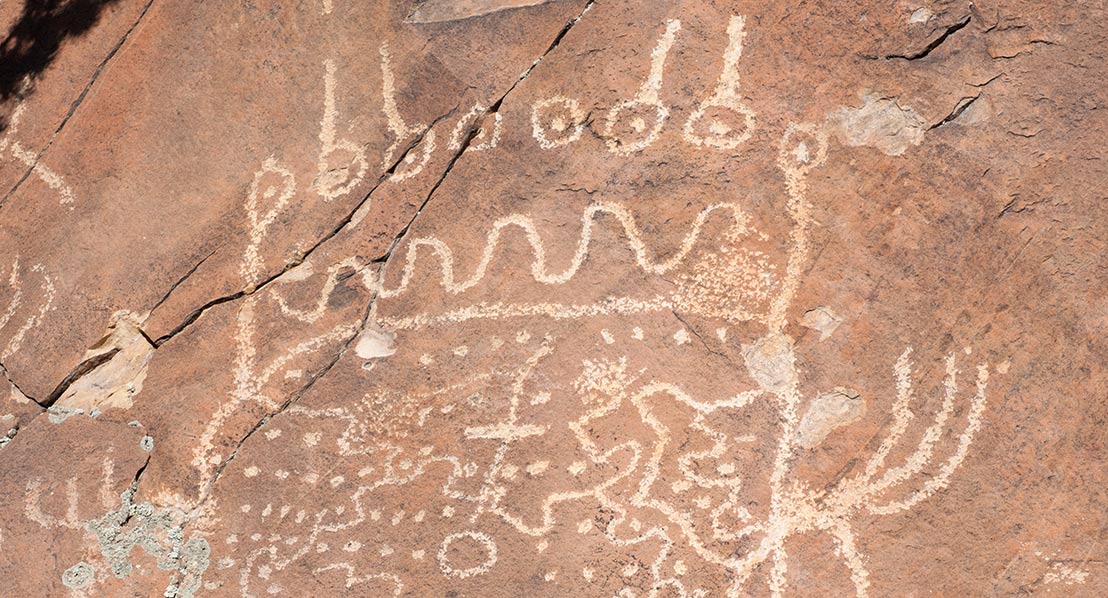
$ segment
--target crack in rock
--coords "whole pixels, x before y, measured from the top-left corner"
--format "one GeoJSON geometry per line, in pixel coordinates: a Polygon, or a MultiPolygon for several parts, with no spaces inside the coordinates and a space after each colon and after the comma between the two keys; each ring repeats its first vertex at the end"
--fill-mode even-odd
{"type": "Polygon", "coordinates": [[[923,48],[916,52],[908,54],[892,54],[885,56],[885,59],[900,59],[910,61],[921,59],[926,57],[950,38],[953,34],[967,26],[973,18],[968,14],[960,21],[955,23],[944,29],[942,33],[923,48]]]}
{"type": "MultiPolygon", "coordinates": [[[[392,176],[410,152],[422,142],[424,138],[438,123],[447,118],[455,111],[457,107],[434,120],[420,135],[413,139],[391,166],[381,174],[374,185],[357,205],[330,231],[314,243],[297,258],[290,261],[277,272],[252,287],[208,301],[188,314],[185,319],[171,330],[153,341],[154,347],[159,347],[188,328],[209,310],[221,304],[231,302],[256,293],[306,262],[314,252],[348,226],[356,226],[364,216],[373,193],[387,180],[392,176]]],[[[164,303],[169,297],[168,293],[158,304],[164,303]]],[[[173,286],[179,286],[183,279],[173,286]]]]}
{"type": "Polygon", "coordinates": [[[36,154],[33,161],[13,186],[0,200],[1,209],[7,202],[38,167],[39,163],[51,147],[81,105],[107,65],[117,54],[144,18],[155,0],[148,0],[136,19],[96,68],[88,82],[70,106],[66,114],[43,148],[36,154]]]}
{"type": "Polygon", "coordinates": [[[118,312],[114,318],[107,335],[89,350],[82,363],[97,363],[51,395],[50,406],[85,410],[132,407],[132,398],[141,391],[146,375],[146,369],[156,349],[139,329],[140,317],[129,312],[118,312]]]}

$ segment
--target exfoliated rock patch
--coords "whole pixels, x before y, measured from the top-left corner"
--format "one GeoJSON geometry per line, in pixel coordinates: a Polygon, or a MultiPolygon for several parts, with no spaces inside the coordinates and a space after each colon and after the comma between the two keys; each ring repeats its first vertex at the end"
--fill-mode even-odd
{"type": "Polygon", "coordinates": [[[247,2],[225,6],[128,1],[89,3],[72,29],[25,33],[28,18],[51,19],[32,1],[0,4],[6,51],[30,42],[57,50],[0,73],[20,80],[3,99],[0,157],[0,425],[0,570],[8,596],[574,596],[664,598],[772,596],[1100,596],[1108,594],[1108,462],[1106,214],[1104,5],[1018,2],[660,3],[553,0],[247,2]]]}

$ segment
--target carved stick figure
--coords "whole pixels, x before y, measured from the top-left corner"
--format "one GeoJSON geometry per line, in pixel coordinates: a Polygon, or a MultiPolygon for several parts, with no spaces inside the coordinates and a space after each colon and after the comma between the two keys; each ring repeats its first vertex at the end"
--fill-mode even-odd
{"type": "Polygon", "coordinates": [[[336,126],[337,112],[335,100],[335,81],[336,67],[333,60],[326,60],[324,64],[325,68],[324,93],[324,111],[319,135],[321,146],[318,162],[318,174],[312,186],[326,202],[349,193],[362,179],[367,169],[368,165],[363,148],[347,139],[336,140],[336,126]],[[333,161],[341,162],[345,157],[348,164],[344,166],[336,166],[333,161]]]}
{"type": "Polygon", "coordinates": [[[25,149],[15,137],[23,113],[25,109],[25,104],[21,102],[12,113],[7,133],[0,141],[0,156],[6,151],[15,159],[21,162],[30,169],[30,174],[34,174],[43,182],[60,195],[60,201],[61,205],[71,209],[76,198],[71,188],[67,185],[62,177],[39,161],[41,155],[25,149]]]}
{"type": "Polygon", "coordinates": [[[669,109],[660,102],[659,95],[661,88],[665,61],[681,26],[680,20],[670,20],[652,53],[650,73],[637,93],[632,99],[621,102],[612,107],[608,113],[603,133],[609,150],[613,153],[621,155],[628,155],[644,149],[656,140],[669,113],[669,109]]]}
{"type": "Polygon", "coordinates": [[[754,570],[769,559],[772,565],[768,579],[772,596],[781,596],[787,583],[787,554],[784,542],[793,535],[813,531],[827,531],[835,541],[837,552],[850,571],[857,597],[866,597],[869,583],[863,556],[856,547],[850,520],[860,509],[875,514],[887,514],[908,509],[948,484],[952,473],[960,466],[981,423],[988,377],[987,365],[979,365],[975,396],[971,403],[965,431],[960,435],[957,449],[936,475],[903,500],[879,504],[886,491],[898,487],[921,473],[932,458],[934,445],[941,435],[952,411],[957,390],[954,356],[947,357],[946,393],[940,410],[915,451],[902,466],[888,469],[879,479],[874,479],[890,450],[898,443],[913,415],[907,406],[911,398],[909,348],[901,357],[896,366],[898,398],[894,405],[895,421],[887,437],[862,474],[827,489],[812,489],[795,477],[795,462],[798,450],[799,407],[801,396],[792,339],[784,331],[788,310],[797,289],[809,249],[808,234],[811,206],[806,202],[806,175],[825,160],[828,133],[816,125],[790,125],[782,140],[777,161],[784,174],[789,199],[787,208],[793,220],[792,243],[785,280],[769,314],[767,335],[742,349],[748,370],[761,389],[776,398],[781,424],[778,447],[770,479],[771,499],[769,519],[751,530],[765,534],[757,548],[728,566],[736,573],[728,595],[737,597],[754,570]]]}
{"type": "MultiPolygon", "coordinates": [[[[420,134],[426,129],[426,125],[407,125],[401,116],[395,98],[395,80],[391,65],[391,56],[387,42],[382,44],[380,50],[382,74],[383,110],[388,122],[388,126],[395,139],[387,149],[382,162],[384,167],[391,167],[397,152],[402,143],[420,134]]],[[[398,182],[416,175],[424,168],[435,148],[435,131],[432,129],[427,131],[422,143],[422,155],[417,158],[412,147],[389,179],[393,182],[398,182]]]]}
{"type": "MultiPolygon", "coordinates": [[[[40,325],[48,312],[53,309],[53,303],[55,296],[55,289],[53,279],[46,274],[45,267],[41,264],[36,264],[29,269],[43,278],[40,285],[43,295],[42,301],[37,310],[29,316],[20,327],[16,329],[0,353],[0,359],[6,359],[16,353],[20,348],[28,332],[40,325]]],[[[0,331],[10,323],[12,318],[23,303],[25,289],[21,273],[19,258],[17,256],[13,261],[8,280],[8,286],[13,289],[13,294],[5,309],[0,315],[0,331]]]]}
{"type": "Polygon", "coordinates": [[[731,17],[728,28],[729,44],[723,56],[723,68],[714,92],[700,104],[687,120],[684,127],[684,138],[689,142],[699,146],[704,145],[718,149],[733,149],[750,138],[755,127],[755,113],[743,103],[739,91],[738,62],[743,50],[745,17],[736,15],[731,17]],[[742,118],[741,126],[735,121],[737,116],[742,118]]]}

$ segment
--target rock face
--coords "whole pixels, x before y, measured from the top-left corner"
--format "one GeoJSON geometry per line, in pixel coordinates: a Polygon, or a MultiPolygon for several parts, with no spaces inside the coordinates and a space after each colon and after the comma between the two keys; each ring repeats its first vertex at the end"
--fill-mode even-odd
{"type": "Polygon", "coordinates": [[[506,0],[359,2],[328,0],[177,3],[155,0],[1,2],[0,225],[0,568],[4,596],[613,596],[1108,596],[1108,273],[1106,8],[1103,2],[641,2],[506,0]]]}

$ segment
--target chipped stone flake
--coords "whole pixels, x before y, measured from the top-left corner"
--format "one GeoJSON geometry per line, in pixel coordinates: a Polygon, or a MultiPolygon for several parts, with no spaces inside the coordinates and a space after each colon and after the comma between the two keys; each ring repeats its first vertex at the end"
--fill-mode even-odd
{"type": "Polygon", "coordinates": [[[833,391],[822,394],[812,401],[797,430],[797,441],[800,446],[810,449],[820,445],[829,434],[836,429],[856,421],[864,415],[866,408],[864,400],[854,390],[837,388],[833,391]]]}
{"type": "Polygon", "coordinates": [[[820,341],[825,340],[830,337],[842,322],[842,318],[837,315],[830,307],[820,306],[807,311],[803,315],[801,319],[801,325],[814,330],[820,333],[820,341]]]}
{"type": "Polygon", "coordinates": [[[927,125],[924,121],[911,107],[903,106],[894,98],[888,98],[868,93],[863,98],[862,104],[857,107],[843,108],[830,117],[830,121],[840,141],[846,145],[872,147],[890,156],[899,156],[913,146],[919,145],[923,140],[927,125]]]}
{"type": "Polygon", "coordinates": [[[391,356],[396,352],[395,334],[382,329],[367,328],[357,342],[355,346],[355,353],[360,357],[364,359],[373,359],[391,356]]]}

